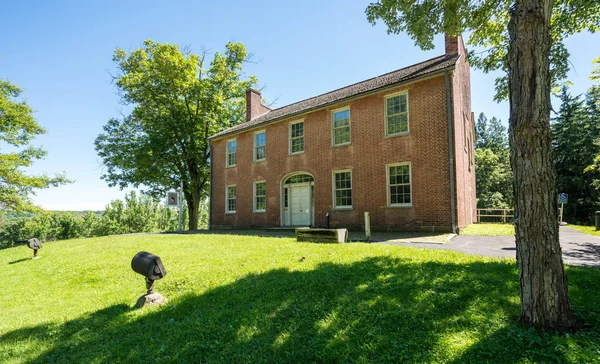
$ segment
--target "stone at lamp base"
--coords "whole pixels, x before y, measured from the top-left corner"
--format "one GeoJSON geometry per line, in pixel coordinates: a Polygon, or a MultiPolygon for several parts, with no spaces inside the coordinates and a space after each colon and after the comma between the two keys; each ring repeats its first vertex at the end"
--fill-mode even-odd
{"type": "Polygon", "coordinates": [[[167,302],[167,300],[165,297],[158,293],[155,292],[150,294],[146,294],[140,297],[134,307],[136,308],[140,308],[146,306],[156,306],[161,305],[167,302]]]}

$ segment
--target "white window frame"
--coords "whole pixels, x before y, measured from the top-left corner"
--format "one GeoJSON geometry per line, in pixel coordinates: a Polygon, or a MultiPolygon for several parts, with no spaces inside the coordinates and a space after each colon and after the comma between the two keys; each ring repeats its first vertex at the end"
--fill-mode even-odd
{"type": "Polygon", "coordinates": [[[265,180],[261,180],[259,181],[254,181],[253,184],[253,212],[256,213],[261,213],[266,212],[267,199],[266,190],[266,182],[265,180]],[[262,210],[257,209],[257,202],[256,198],[258,197],[256,193],[257,189],[256,186],[261,183],[265,185],[265,196],[264,194],[265,200],[265,209],[260,209],[262,210]]]}
{"type": "MultiPolygon", "coordinates": [[[[346,107],[339,108],[331,111],[331,130],[332,146],[336,147],[350,145],[352,140],[351,123],[351,115],[350,106],[346,106],[346,107]],[[334,117],[336,113],[346,111],[347,109],[349,116],[348,120],[348,124],[347,126],[349,129],[350,140],[348,142],[336,144],[335,141],[335,130],[336,130],[334,117]]],[[[338,129],[347,127],[345,126],[341,127],[336,128],[338,129]]]]}
{"type": "Polygon", "coordinates": [[[343,169],[341,170],[336,170],[332,171],[332,205],[334,210],[349,210],[353,209],[354,198],[354,194],[352,193],[352,205],[348,206],[337,206],[336,201],[336,180],[335,178],[336,174],[349,172],[350,174],[350,178],[351,186],[350,191],[352,192],[354,187],[353,182],[353,176],[352,169],[343,169]]]}
{"type": "Polygon", "coordinates": [[[226,168],[235,167],[237,164],[237,138],[230,138],[232,139],[228,139],[226,143],[226,168]],[[233,141],[235,141],[236,145],[235,158],[235,164],[229,164],[229,158],[230,154],[229,149],[229,143],[233,141]]]}
{"type": "MultiPolygon", "coordinates": [[[[306,143],[305,142],[305,134],[306,129],[305,128],[304,119],[300,119],[300,120],[293,121],[289,123],[288,132],[288,151],[289,155],[294,155],[303,154],[305,150],[306,143]],[[303,136],[302,134],[303,142],[303,150],[301,151],[296,152],[292,152],[292,125],[298,124],[299,123],[303,123],[303,136]]],[[[299,138],[300,137],[296,137],[295,139],[299,138]]]]}
{"type": "Polygon", "coordinates": [[[237,210],[237,187],[234,183],[233,185],[226,185],[225,198],[225,213],[228,214],[235,214],[237,210]],[[231,187],[235,187],[236,191],[236,197],[235,195],[236,205],[236,210],[230,211],[229,208],[229,188],[231,187]]]}
{"type": "Polygon", "coordinates": [[[390,207],[411,207],[413,204],[413,196],[412,173],[412,169],[411,162],[401,162],[399,163],[386,164],[386,184],[387,206],[390,207]],[[393,204],[391,203],[390,182],[390,167],[401,166],[405,165],[409,165],[410,195],[410,203],[397,203],[393,204]]]}
{"type": "Polygon", "coordinates": [[[264,129],[262,130],[261,130],[254,132],[253,139],[254,148],[253,149],[253,158],[254,162],[261,162],[266,160],[266,130],[264,129]],[[257,159],[256,157],[257,153],[257,148],[262,147],[262,145],[260,146],[259,147],[256,143],[256,138],[258,134],[262,134],[263,132],[265,135],[265,142],[264,146],[265,150],[265,157],[261,159],[257,159]]]}
{"type": "Polygon", "coordinates": [[[384,101],[384,128],[385,128],[384,132],[386,137],[397,136],[409,134],[410,130],[410,116],[409,99],[408,90],[405,90],[391,94],[385,96],[384,101]],[[404,95],[402,94],[406,94],[406,102],[407,112],[406,110],[407,118],[407,129],[405,132],[401,132],[390,134],[388,132],[388,116],[387,109],[388,109],[387,105],[388,99],[399,96],[404,95]]]}

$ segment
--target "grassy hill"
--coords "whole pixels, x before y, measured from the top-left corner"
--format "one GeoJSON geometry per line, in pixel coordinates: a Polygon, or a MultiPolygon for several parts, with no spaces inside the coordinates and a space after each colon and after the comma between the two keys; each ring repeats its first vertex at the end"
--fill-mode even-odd
{"type": "Polygon", "coordinates": [[[600,276],[599,270],[568,267],[570,295],[577,315],[588,324],[580,333],[565,335],[542,333],[519,326],[518,278],[514,261],[474,257],[452,252],[366,244],[322,245],[296,242],[290,239],[208,235],[142,235],[118,236],[47,243],[40,252],[42,259],[30,260],[31,251],[23,246],[0,251],[0,272],[2,279],[0,294],[0,362],[100,362],[278,362],[399,361],[430,362],[547,362],[551,361],[596,362],[600,360],[600,276]],[[145,289],[143,278],[130,270],[131,257],[142,249],[161,256],[168,273],[155,287],[170,301],[162,307],[133,309],[133,305],[145,289]]]}

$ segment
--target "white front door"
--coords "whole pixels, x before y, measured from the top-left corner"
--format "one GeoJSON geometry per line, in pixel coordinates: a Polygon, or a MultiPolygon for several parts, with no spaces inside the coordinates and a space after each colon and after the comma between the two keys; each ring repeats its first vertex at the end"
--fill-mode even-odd
{"type": "Polygon", "coordinates": [[[293,186],[289,187],[290,202],[291,214],[291,225],[296,226],[310,226],[311,208],[310,195],[311,187],[309,184],[304,186],[293,186]]]}

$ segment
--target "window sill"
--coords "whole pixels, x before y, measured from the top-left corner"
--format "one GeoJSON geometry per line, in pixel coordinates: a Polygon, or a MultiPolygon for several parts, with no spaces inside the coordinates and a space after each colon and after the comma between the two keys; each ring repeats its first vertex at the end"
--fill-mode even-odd
{"type": "Polygon", "coordinates": [[[289,153],[290,156],[299,155],[305,154],[304,153],[304,151],[300,152],[289,153]]]}
{"type": "Polygon", "coordinates": [[[405,136],[410,135],[410,131],[405,132],[392,134],[387,134],[383,137],[386,138],[391,138],[405,136]]]}
{"type": "Polygon", "coordinates": [[[332,145],[332,148],[337,148],[349,146],[351,145],[351,142],[347,142],[349,143],[338,144],[336,145],[332,145]]]}
{"type": "Polygon", "coordinates": [[[225,167],[227,168],[225,169],[234,168],[238,165],[230,165],[225,167]]]}
{"type": "Polygon", "coordinates": [[[414,206],[411,204],[405,204],[401,205],[387,205],[386,208],[395,209],[402,209],[411,208],[414,206]]]}
{"type": "Polygon", "coordinates": [[[253,213],[257,213],[262,214],[266,213],[266,210],[254,210],[253,213]]]}
{"type": "Polygon", "coordinates": [[[336,211],[341,211],[339,212],[348,211],[352,211],[354,210],[352,206],[348,206],[350,207],[335,207],[331,210],[336,211]]]}
{"type": "Polygon", "coordinates": [[[229,211],[224,213],[227,215],[231,215],[236,214],[236,211],[229,211]]]}
{"type": "Polygon", "coordinates": [[[257,163],[265,162],[266,161],[266,157],[265,159],[255,160],[252,162],[257,163]]]}

